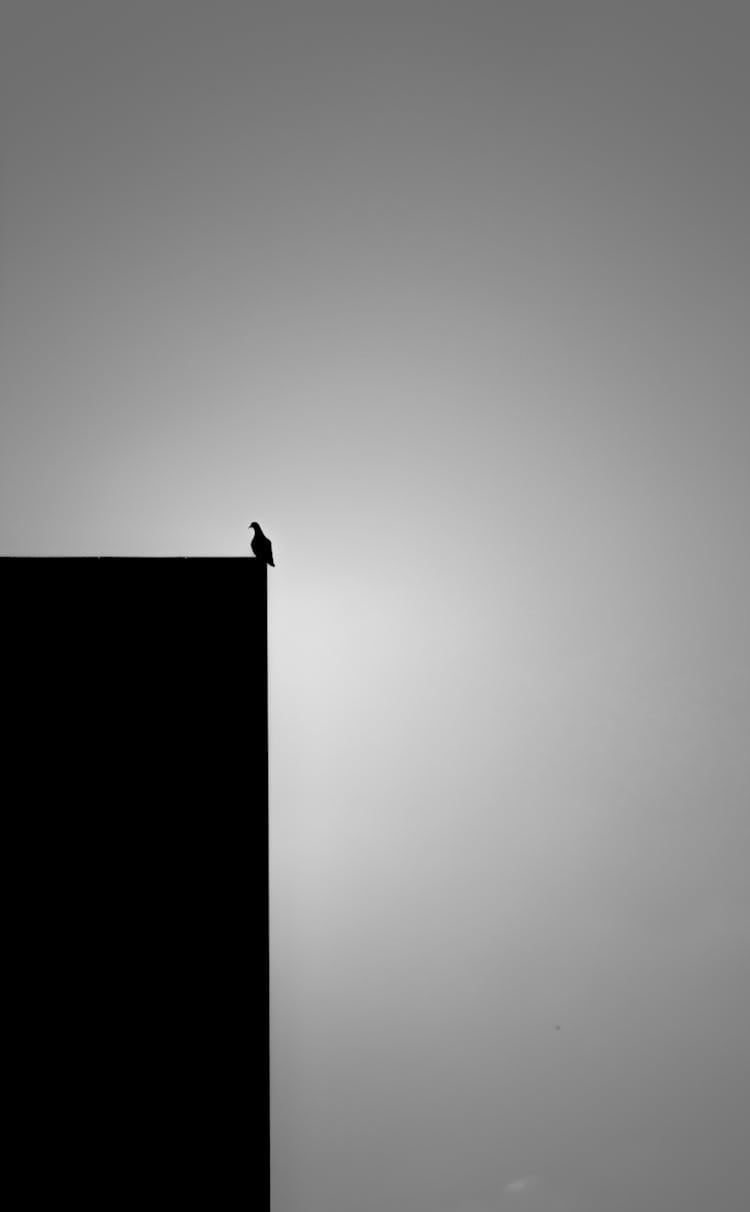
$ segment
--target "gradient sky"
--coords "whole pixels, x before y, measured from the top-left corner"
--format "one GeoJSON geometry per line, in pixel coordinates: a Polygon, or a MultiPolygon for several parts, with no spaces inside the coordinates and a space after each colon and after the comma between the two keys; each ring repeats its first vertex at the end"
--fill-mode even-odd
{"type": "Polygon", "coordinates": [[[5,554],[244,555],[253,518],[273,539],[277,567],[270,579],[273,1139],[274,1212],[746,1212],[750,1204],[750,639],[750,8],[746,3],[384,0],[364,4],[238,0],[3,0],[0,24],[0,550],[5,554]]]}

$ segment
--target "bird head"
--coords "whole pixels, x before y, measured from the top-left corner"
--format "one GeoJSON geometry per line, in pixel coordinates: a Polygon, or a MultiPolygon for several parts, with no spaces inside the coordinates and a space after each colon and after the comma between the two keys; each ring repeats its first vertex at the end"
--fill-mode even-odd
{"type": "Polygon", "coordinates": [[[256,522],[252,522],[248,527],[248,529],[259,529],[259,524],[256,522]]]}

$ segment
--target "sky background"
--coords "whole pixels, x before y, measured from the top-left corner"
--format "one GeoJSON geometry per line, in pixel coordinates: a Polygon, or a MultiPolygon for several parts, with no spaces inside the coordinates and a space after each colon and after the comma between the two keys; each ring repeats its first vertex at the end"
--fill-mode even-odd
{"type": "Polygon", "coordinates": [[[745,1212],[750,1205],[750,728],[750,138],[750,8],[744,3],[476,2],[3,0],[0,16],[0,550],[4,554],[245,555],[254,518],[272,538],[278,568],[270,575],[273,1212],[745,1212]]]}

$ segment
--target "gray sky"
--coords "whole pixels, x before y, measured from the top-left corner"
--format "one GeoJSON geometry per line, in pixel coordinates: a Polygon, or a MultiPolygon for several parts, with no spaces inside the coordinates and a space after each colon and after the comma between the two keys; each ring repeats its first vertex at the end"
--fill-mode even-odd
{"type": "Polygon", "coordinates": [[[0,549],[6,554],[244,554],[255,517],[275,542],[271,587],[272,973],[274,1212],[745,1212],[750,1203],[747,1136],[750,1119],[749,650],[750,360],[750,10],[745,3],[341,2],[3,0],[0,28],[0,549]]]}

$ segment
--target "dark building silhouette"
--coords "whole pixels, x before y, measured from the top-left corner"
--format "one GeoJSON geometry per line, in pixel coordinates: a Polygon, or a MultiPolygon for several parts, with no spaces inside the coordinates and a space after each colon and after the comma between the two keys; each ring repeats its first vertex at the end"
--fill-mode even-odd
{"type": "Polygon", "coordinates": [[[45,1187],[83,1207],[106,1207],[125,1199],[168,1207],[187,1197],[198,1207],[268,1206],[269,1161],[268,964],[267,566],[255,559],[2,559],[4,746],[5,855],[14,883],[11,943],[17,1036],[12,1045],[21,1062],[18,1117],[34,1146],[26,1196],[45,1187]]]}

